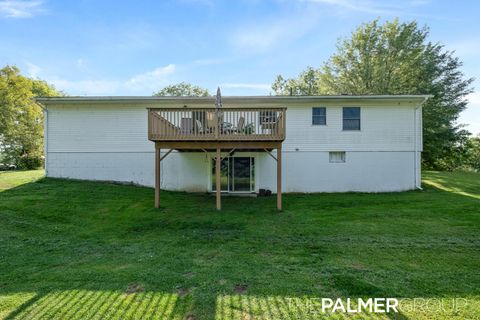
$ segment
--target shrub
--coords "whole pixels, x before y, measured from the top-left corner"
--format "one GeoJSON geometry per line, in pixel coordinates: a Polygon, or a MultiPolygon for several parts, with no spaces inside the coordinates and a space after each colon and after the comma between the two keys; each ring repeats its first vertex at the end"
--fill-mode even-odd
{"type": "Polygon", "coordinates": [[[28,170],[31,169],[38,169],[42,167],[43,167],[44,161],[43,157],[42,156],[34,155],[23,155],[25,156],[21,156],[18,160],[18,169],[28,170]]]}

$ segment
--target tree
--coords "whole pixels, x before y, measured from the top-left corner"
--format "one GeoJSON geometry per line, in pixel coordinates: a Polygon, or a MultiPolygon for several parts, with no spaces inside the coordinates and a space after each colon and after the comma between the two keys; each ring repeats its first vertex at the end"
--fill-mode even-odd
{"type": "Polygon", "coordinates": [[[202,97],[210,95],[208,90],[195,85],[190,84],[185,82],[181,82],[176,84],[170,85],[165,87],[153,94],[155,96],[193,96],[202,97]]]}
{"type": "Polygon", "coordinates": [[[29,78],[22,76],[19,69],[14,66],[7,66],[0,70],[0,147],[4,157],[3,161],[13,164],[22,169],[30,169],[42,166],[43,146],[43,113],[40,107],[34,102],[33,98],[40,95],[45,96],[61,95],[54,88],[43,81],[29,78]]]}
{"type": "Polygon", "coordinates": [[[320,73],[314,68],[309,66],[305,70],[301,72],[297,79],[285,79],[280,75],[278,75],[272,86],[273,91],[278,95],[313,95],[317,94],[321,91],[320,82],[320,73]]]}
{"type": "Polygon", "coordinates": [[[419,28],[416,22],[400,23],[396,20],[381,25],[378,20],[358,26],[349,38],[338,41],[336,53],[318,69],[308,68],[295,79],[284,79],[279,75],[271,88],[278,94],[318,94],[322,95],[339,94],[367,95],[372,94],[432,94],[434,97],[426,102],[423,109],[424,139],[423,161],[428,167],[447,169],[444,165],[448,159],[454,156],[454,151],[467,139],[468,133],[455,123],[459,115],[467,106],[466,96],[472,92],[471,84],[474,79],[465,77],[461,70],[462,64],[453,52],[447,51],[442,44],[428,42],[429,31],[427,27],[419,28]]]}
{"type": "Polygon", "coordinates": [[[467,141],[465,145],[464,158],[462,164],[463,169],[472,170],[480,172],[480,134],[476,137],[470,137],[467,141]]]}

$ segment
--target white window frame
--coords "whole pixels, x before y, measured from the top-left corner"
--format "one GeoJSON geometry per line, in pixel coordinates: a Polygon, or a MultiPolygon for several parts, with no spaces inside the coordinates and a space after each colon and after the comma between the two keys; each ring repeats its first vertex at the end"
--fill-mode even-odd
{"type": "Polygon", "coordinates": [[[329,162],[332,163],[345,163],[346,161],[346,152],[344,151],[330,151],[329,154],[329,162]]]}
{"type": "MultiPolygon", "coordinates": [[[[311,125],[314,126],[326,126],[327,124],[327,108],[325,107],[318,106],[316,107],[312,107],[312,112],[311,114],[312,118],[311,125]],[[314,109],[324,109],[325,111],[325,116],[324,114],[325,122],[321,124],[318,124],[314,123],[314,119],[315,117],[314,113],[314,109]]],[[[316,116],[319,117],[321,116],[316,116]]]]}
{"type": "Polygon", "coordinates": [[[361,131],[362,127],[362,108],[359,106],[346,106],[342,107],[342,131],[352,132],[361,131]],[[358,118],[345,118],[344,116],[345,108],[358,108],[359,112],[359,114],[358,118]],[[358,120],[358,125],[359,125],[358,129],[345,129],[345,120],[358,120]]]}

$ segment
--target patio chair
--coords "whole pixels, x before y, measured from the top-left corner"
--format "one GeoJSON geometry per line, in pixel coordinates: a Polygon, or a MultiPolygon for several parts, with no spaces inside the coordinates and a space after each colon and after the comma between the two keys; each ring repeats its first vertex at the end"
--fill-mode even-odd
{"type": "Polygon", "coordinates": [[[196,127],[196,131],[194,132],[198,134],[202,134],[206,133],[204,129],[201,121],[197,119],[195,121],[196,127]]]}
{"type": "Polygon", "coordinates": [[[181,118],[180,128],[181,132],[181,134],[186,135],[188,135],[192,133],[193,126],[192,123],[192,118],[181,118]]]}
{"type": "Polygon", "coordinates": [[[232,132],[237,133],[243,133],[243,132],[245,125],[245,119],[244,117],[240,117],[238,121],[237,126],[232,128],[232,132]]]}

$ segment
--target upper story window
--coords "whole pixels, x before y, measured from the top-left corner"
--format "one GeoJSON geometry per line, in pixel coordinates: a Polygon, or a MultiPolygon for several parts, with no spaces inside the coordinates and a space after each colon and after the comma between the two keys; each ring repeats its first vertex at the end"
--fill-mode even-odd
{"type": "Polygon", "coordinates": [[[360,107],[343,107],[343,130],[347,130],[349,131],[356,130],[360,130],[361,126],[360,109],[360,107]]]}
{"type": "Polygon", "coordinates": [[[313,107],[312,110],[312,125],[326,125],[326,108],[324,107],[313,107]]]}
{"type": "Polygon", "coordinates": [[[275,111],[260,111],[259,116],[260,124],[264,124],[275,123],[277,120],[277,112],[275,111]]]}

